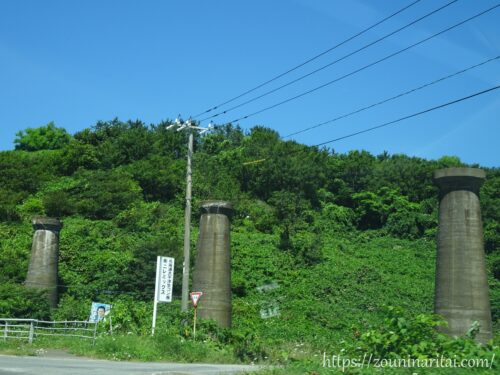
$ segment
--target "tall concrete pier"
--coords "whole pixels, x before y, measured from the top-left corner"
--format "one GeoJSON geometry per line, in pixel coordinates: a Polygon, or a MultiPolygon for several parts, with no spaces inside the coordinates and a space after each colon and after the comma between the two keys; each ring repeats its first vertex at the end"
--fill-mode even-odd
{"type": "Polygon", "coordinates": [[[202,203],[201,208],[200,230],[193,281],[193,291],[203,291],[198,307],[198,317],[216,320],[221,327],[230,327],[232,319],[231,284],[230,241],[230,221],[233,211],[232,207],[228,202],[220,201],[207,201],[202,203]]]}
{"type": "Polygon", "coordinates": [[[25,284],[28,287],[47,290],[49,300],[51,307],[57,307],[58,299],[57,283],[58,275],[59,232],[62,227],[62,223],[58,220],[54,218],[44,217],[37,217],[32,220],[33,227],[35,231],[33,236],[32,249],[28,272],[25,284]]]}
{"type": "Polygon", "coordinates": [[[480,330],[476,337],[476,341],[485,343],[492,338],[492,326],[490,302],[485,262],[481,213],[479,198],[479,190],[485,178],[485,173],[482,169],[470,168],[448,168],[435,171],[434,180],[440,190],[438,246],[437,257],[435,295],[435,312],[443,316],[448,323],[448,327],[442,327],[441,331],[453,336],[460,336],[465,334],[474,322],[480,323],[480,330]]]}

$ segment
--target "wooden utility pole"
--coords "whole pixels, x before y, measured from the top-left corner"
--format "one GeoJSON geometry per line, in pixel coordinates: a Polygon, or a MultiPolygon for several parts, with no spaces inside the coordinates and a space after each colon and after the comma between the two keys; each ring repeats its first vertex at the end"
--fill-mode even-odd
{"type": "Polygon", "coordinates": [[[189,132],[187,162],[187,169],[186,178],[187,182],[186,189],[185,224],[184,231],[184,259],[182,285],[181,308],[183,312],[188,312],[189,288],[190,258],[190,236],[191,214],[192,190],[192,165],[193,145],[194,139],[193,132],[197,131],[202,134],[210,130],[213,127],[210,125],[206,128],[195,126],[190,118],[186,123],[182,121],[179,116],[172,125],[168,125],[167,129],[178,127],[177,131],[187,130],[189,132]]]}
{"type": "Polygon", "coordinates": [[[183,270],[182,289],[181,310],[184,312],[188,311],[189,278],[190,266],[190,236],[191,214],[192,188],[192,169],[193,137],[193,133],[190,129],[188,144],[187,167],[187,171],[186,178],[187,182],[186,189],[185,223],[184,234],[184,259],[183,270]]]}

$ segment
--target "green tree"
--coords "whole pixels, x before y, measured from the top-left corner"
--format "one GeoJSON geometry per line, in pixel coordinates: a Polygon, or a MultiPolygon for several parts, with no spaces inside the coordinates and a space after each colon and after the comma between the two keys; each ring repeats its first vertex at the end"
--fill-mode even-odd
{"type": "Polygon", "coordinates": [[[160,201],[165,202],[171,200],[181,191],[183,183],[183,175],[185,172],[185,161],[175,160],[168,156],[153,155],[146,159],[138,160],[123,168],[128,171],[139,184],[142,190],[145,201],[160,201]]]}
{"type": "MultiPolygon", "coordinates": [[[[170,121],[164,121],[157,125],[150,126],[153,136],[153,145],[152,145],[154,154],[164,156],[168,156],[174,159],[185,159],[187,154],[187,150],[188,136],[187,132],[181,131],[180,132],[173,129],[166,129],[173,123],[170,121]]],[[[195,132],[194,137],[194,148],[196,151],[200,137],[195,132]]]]}
{"type": "Polygon", "coordinates": [[[75,134],[75,139],[84,144],[94,146],[94,150],[90,149],[86,150],[85,159],[79,162],[95,164],[95,159],[99,160],[99,166],[107,169],[130,163],[134,161],[147,157],[151,152],[153,147],[153,134],[148,127],[138,120],[134,121],[122,122],[115,118],[114,120],[107,122],[100,121],[90,129],[86,129],[75,134]]]}
{"type": "Polygon", "coordinates": [[[141,199],[141,189],[137,183],[128,172],[118,169],[108,171],[99,170],[95,171],[79,171],[76,175],[79,182],[77,186],[71,190],[72,199],[77,212],[91,219],[111,219],[135,202],[141,199]]]}
{"type": "Polygon", "coordinates": [[[202,137],[199,151],[203,152],[210,155],[215,155],[221,152],[221,151],[233,149],[239,147],[242,143],[244,138],[244,134],[242,130],[239,126],[234,126],[231,124],[227,124],[223,125],[218,125],[213,128],[214,129],[202,137]]]}
{"type": "Polygon", "coordinates": [[[72,137],[65,129],[56,127],[54,123],[51,122],[44,126],[36,128],[28,128],[17,133],[14,142],[16,150],[37,151],[40,150],[51,150],[60,149],[69,143],[72,137]]]}
{"type": "Polygon", "coordinates": [[[43,153],[30,153],[22,151],[6,151],[0,153],[0,189],[11,190],[26,196],[30,193],[36,192],[44,183],[52,178],[55,173],[54,159],[51,154],[43,153]]]}
{"type": "Polygon", "coordinates": [[[376,163],[376,158],[367,151],[351,151],[346,155],[340,155],[339,158],[340,164],[336,167],[340,170],[337,176],[345,182],[352,191],[357,192],[367,189],[372,178],[373,172],[373,168],[376,163]]]}
{"type": "Polygon", "coordinates": [[[97,155],[96,147],[92,145],[78,140],[74,139],[65,146],[62,152],[60,170],[66,175],[71,175],[80,168],[89,169],[96,169],[101,165],[97,155]]]}
{"type": "Polygon", "coordinates": [[[412,202],[420,201],[437,195],[437,189],[433,183],[433,173],[436,168],[434,164],[420,158],[397,154],[392,156],[378,157],[378,162],[374,165],[373,176],[368,183],[368,190],[377,191],[384,187],[389,187],[393,189],[397,189],[412,202]]]}
{"type": "Polygon", "coordinates": [[[301,195],[315,206],[319,205],[317,191],[324,186],[326,181],[325,168],[328,153],[323,150],[298,144],[294,142],[280,142],[276,132],[263,128],[257,128],[243,141],[244,155],[250,161],[257,161],[257,163],[245,165],[240,178],[242,189],[251,193],[257,198],[267,201],[275,191],[290,191],[301,195]]]}
{"type": "Polygon", "coordinates": [[[359,193],[354,194],[353,197],[356,203],[355,212],[358,218],[358,224],[360,229],[375,229],[380,228],[386,223],[390,208],[381,198],[378,194],[368,191],[364,191],[359,193]]]}
{"type": "Polygon", "coordinates": [[[20,216],[16,208],[17,204],[21,201],[23,197],[22,193],[9,190],[0,189],[0,221],[15,221],[20,219],[20,216]]]}
{"type": "Polygon", "coordinates": [[[378,161],[367,151],[352,151],[347,154],[332,154],[328,159],[324,168],[326,176],[326,187],[335,197],[335,203],[344,206],[354,208],[355,204],[354,195],[368,189],[372,176],[374,167],[378,161]]]}

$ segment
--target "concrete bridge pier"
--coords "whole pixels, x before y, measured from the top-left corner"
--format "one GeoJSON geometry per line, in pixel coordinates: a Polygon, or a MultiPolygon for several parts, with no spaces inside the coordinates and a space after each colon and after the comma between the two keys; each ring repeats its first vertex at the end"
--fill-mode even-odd
{"type": "Polygon", "coordinates": [[[46,217],[36,217],[32,219],[32,224],[35,231],[33,236],[32,249],[28,272],[25,284],[28,287],[46,290],[48,293],[48,297],[51,307],[57,307],[58,299],[58,291],[57,287],[58,281],[58,265],[59,243],[59,233],[62,227],[62,223],[58,219],[46,217]]]}
{"type": "Polygon", "coordinates": [[[231,284],[230,228],[230,219],[233,213],[231,204],[224,201],[207,201],[202,203],[201,210],[200,229],[193,281],[193,291],[203,291],[198,307],[198,317],[215,320],[222,327],[231,327],[232,319],[231,284]]]}
{"type": "Polygon", "coordinates": [[[475,168],[448,168],[435,171],[434,180],[439,188],[439,222],[435,295],[435,313],[442,315],[448,323],[448,327],[441,327],[441,331],[452,336],[461,336],[467,333],[474,321],[480,324],[480,329],[476,337],[476,341],[486,344],[492,337],[492,324],[489,291],[485,262],[482,221],[479,197],[479,190],[485,178],[485,171],[475,168]]]}

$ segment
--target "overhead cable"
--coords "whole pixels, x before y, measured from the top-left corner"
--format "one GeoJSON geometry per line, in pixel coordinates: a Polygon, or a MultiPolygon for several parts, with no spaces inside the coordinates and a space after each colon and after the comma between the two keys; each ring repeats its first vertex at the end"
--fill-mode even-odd
{"type": "Polygon", "coordinates": [[[200,122],[220,116],[241,107],[246,105],[271,94],[291,85],[317,73],[346,59],[378,43],[406,29],[440,11],[457,2],[459,0],[452,0],[446,4],[430,12],[407,24],[359,48],[325,65],[295,79],[291,81],[266,92],[227,109],[205,118],[199,120],[200,122]]]}
{"type": "Polygon", "coordinates": [[[500,55],[495,57],[494,57],[477,64],[473,65],[449,75],[440,78],[433,81],[420,86],[385,99],[375,103],[358,109],[343,115],[337,117],[306,128],[287,135],[282,138],[286,138],[303,133],[316,128],[326,125],[351,116],[364,111],[386,103],[428,87],[476,68],[499,59],[500,55]]]}
{"type": "Polygon", "coordinates": [[[356,132],[340,137],[327,141],[317,144],[311,147],[317,147],[321,146],[341,140],[359,135],[365,133],[373,131],[377,129],[401,122],[402,121],[425,114],[430,112],[450,106],[472,98],[491,92],[500,88],[500,85],[498,85],[488,89],[448,102],[413,114],[399,118],[395,120],[391,121],[375,126],[356,132]]]}
{"type": "Polygon", "coordinates": [[[419,41],[409,46],[388,55],[382,58],[335,79],[309,90],[262,109],[241,117],[229,121],[229,123],[237,122],[249,118],[297,99],[317,91],[331,85],[344,79],[378,64],[402,53],[422,44],[436,37],[454,29],[489,12],[499,7],[500,3],[499,3],[489,8],[466,19],[430,36],[419,41]]]}
{"type": "Polygon", "coordinates": [[[258,85],[253,88],[246,91],[226,101],[204,111],[192,117],[195,119],[204,114],[206,114],[234,101],[286,75],[317,59],[322,56],[328,53],[354,39],[360,36],[370,30],[392,18],[420,2],[422,0],[417,0],[404,7],[379,21],[365,29],[355,34],[339,43],[315,56],[284,72],[258,85]]]}

